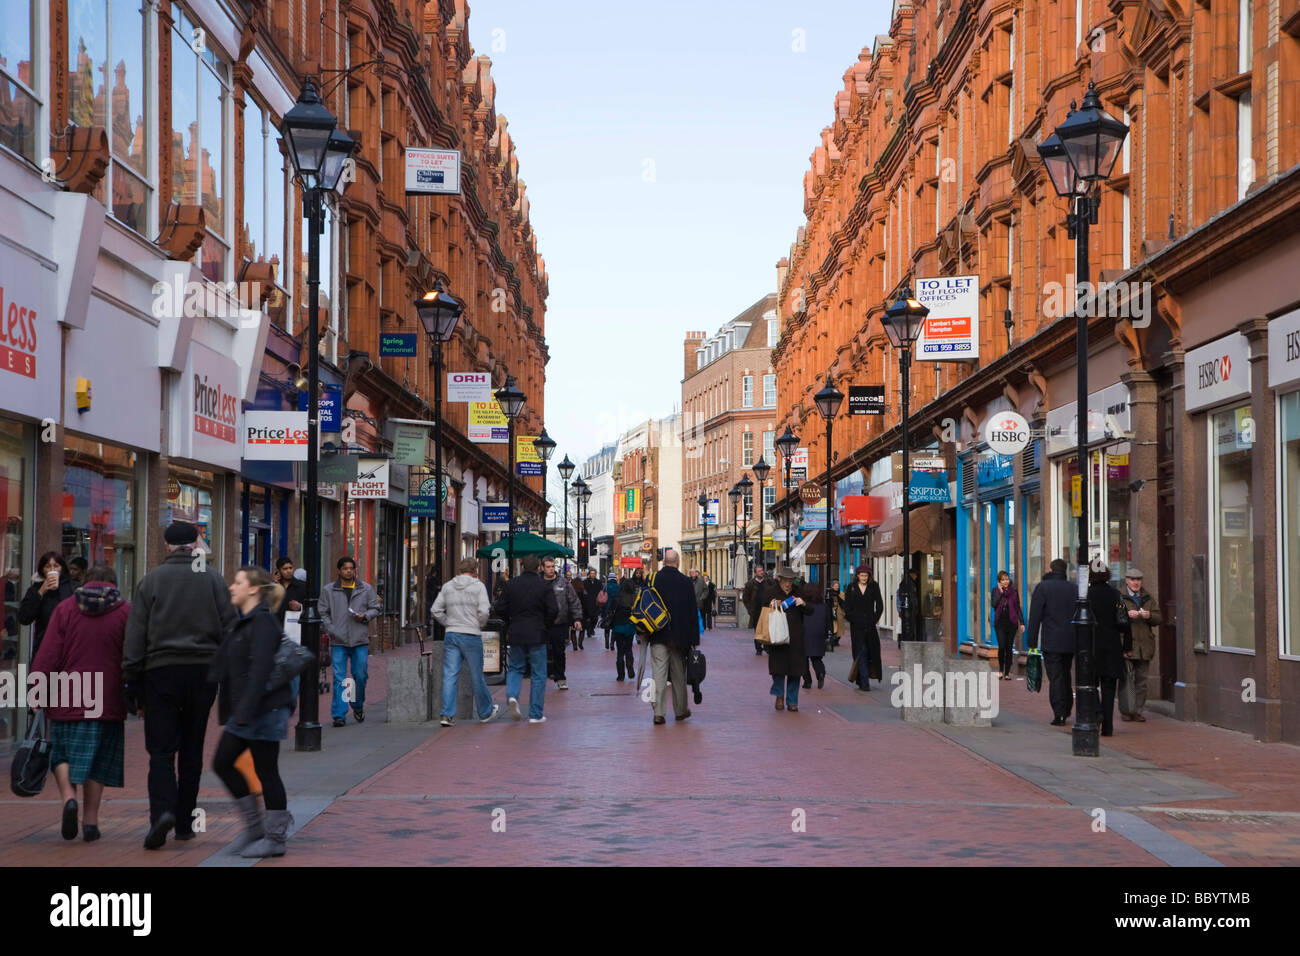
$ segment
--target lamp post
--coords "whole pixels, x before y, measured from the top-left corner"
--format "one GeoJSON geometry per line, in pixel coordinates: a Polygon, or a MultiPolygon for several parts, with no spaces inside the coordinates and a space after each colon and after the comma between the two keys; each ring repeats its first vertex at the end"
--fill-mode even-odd
{"type": "Polygon", "coordinates": [[[582,497],[584,493],[590,492],[590,489],[584,479],[580,475],[573,483],[571,492],[575,498],[575,515],[578,527],[577,530],[578,535],[581,535],[581,507],[582,497]]]}
{"type": "Polygon", "coordinates": [[[702,550],[702,573],[707,574],[708,567],[707,562],[707,555],[708,511],[709,500],[706,492],[702,491],[696,500],[697,505],[701,508],[702,550]]]}
{"type": "Polygon", "coordinates": [[[576,467],[567,454],[557,467],[559,473],[562,479],[564,494],[564,544],[567,549],[569,545],[568,508],[568,498],[569,492],[568,483],[576,467]]]}
{"type": "Polygon", "coordinates": [[[463,310],[462,304],[446,291],[441,280],[436,280],[432,289],[415,302],[415,308],[425,330],[434,343],[434,382],[435,495],[438,502],[434,525],[435,546],[434,571],[436,585],[440,588],[444,581],[443,509],[442,498],[443,480],[442,451],[443,447],[442,426],[443,344],[450,341],[463,310]]]}
{"type": "Polygon", "coordinates": [[[758,536],[757,561],[763,561],[763,533],[765,518],[765,511],[763,499],[764,482],[772,470],[770,466],[761,455],[759,459],[752,468],[754,477],[758,479],[757,511],[758,517],[758,536]]]}
{"type": "Polygon", "coordinates": [[[580,494],[582,509],[582,514],[580,519],[582,536],[587,543],[587,552],[585,558],[585,562],[582,567],[590,567],[591,544],[588,525],[589,519],[589,503],[594,491],[583,480],[580,494]]]}
{"type": "MultiPolygon", "coordinates": [[[[312,80],[304,81],[296,104],[286,113],[279,129],[303,193],[304,212],[308,222],[308,262],[307,285],[308,311],[308,443],[306,512],[304,524],[303,562],[307,573],[307,594],[301,622],[302,644],[314,655],[320,655],[320,619],[318,605],[320,590],[320,508],[317,484],[319,457],[319,319],[320,247],[325,195],[336,190],[346,161],[356,143],[336,127],[337,120],[321,101],[312,80]]],[[[295,729],[295,750],[318,752],[321,748],[321,729],[319,721],[319,698],[314,681],[302,680],[300,690],[300,717],[295,729]]]]}
{"type": "Polygon", "coordinates": [[[737,483],[728,493],[733,509],[733,539],[731,551],[732,562],[731,575],[732,586],[736,587],[736,578],[735,574],[737,547],[739,527],[739,504],[742,494],[737,483]]]}
{"type": "Polygon", "coordinates": [[[785,538],[785,565],[789,567],[790,555],[790,512],[792,508],[792,503],[789,499],[791,482],[792,459],[798,448],[799,440],[793,433],[788,425],[786,431],[774,442],[782,454],[784,467],[786,506],[784,510],[785,538]]]}
{"type": "Polygon", "coordinates": [[[508,546],[509,576],[514,577],[514,552],[513,541],[516,525],[515,499],[515,420],[522,412],[526,397],[516,384],[513,376],[507,376],[505,385],[497,390],[494,395],[508,422],[508,454],[509,470],[508,477],[509,533],[508,546]]]}
{"type": "Polygon", "coordinates": [[[1076,408],[1077,464],[1080,481],[1080,513],[1078,518],[1077,593],[1074,623],[1076,634],[1076,722],[1072,728],[1072,753],[1077,756],[1099,756],[1099,697],[1094,667],[1094,631],[1087,600],[1090,535],[1088,529],[1088,486],[1091,470],[1088,453],[1087,363],[1088,359],[1088,309],[1079,307],[1091,295],[1088,252],[1089,226],[1096,223],[1099,199],[1092,185],[1109,178],[1129,128],[1103,111],[1095,86],[1090,80],[1081,108],[1075,111],[1073,103],[1065,121],[1037,147],[1056,192],[1069,200],[1073,208],[1067,217],[1068,237],[1075,240],[1077,289],[1076,318],[1077,404],[1076,408]]]}
{"type": "Polygon", "coordinates": [[[741,511],[742,545],[745,561],[743,575],[747,581],[750,573],[750,557],[748,547],[748,523],[750,516],[753,484],[748,473],[744,473],[736,487],[741,493],[741,511]]]}
{"type": "Polygon", "coordinates": [[[894,348],[900,350],[899,357],[902,392],[902,440],[903,498],[902,519],[904,566],[903,580],[899,583],[903,618],[901,623],[900,638],[910,640],[922,639],[915,633],[913,601],[919,601],[919,594],[914,593],[910,576],[911,564],[909,516],[910,508],[910,460],[909,437],[910,386],[909,375],[913,345],[921,333],[930,310],[913,297],[910,286],[906,286],[898,300],[886,309],[881,322],[894,348]]]}
{"type": "Polygon", "coordinates": [[[542,536],[546,540],[546,522],[549,511],[549,502],[546,490],[546,485],[548,469],[548,463],[556,447],[556,443],[549,437],[544,426],[541,435],[534,439],[534,447],[542,463],[543,471],[543,479],[542,486],[544,502],[542,525],[542,536]]]}
{"type": "MultiPolygon", "coordinates": [[[[833,499],[835,491],[831,484],[831,428],[840,409],[840,405],[844,400],[844,393],[839,390],[827,374],[826,385],[812,398],[817,404],[817,410],[826,421],[826,532],[826,579],[824,583],[826,590],[826,607],[835,607],[835,593],[831,586],[831,508],[835,506],[833,499]]],[[[831,637],[831,615],[826,614],[826,645],[830,647],[831,637]]]]}

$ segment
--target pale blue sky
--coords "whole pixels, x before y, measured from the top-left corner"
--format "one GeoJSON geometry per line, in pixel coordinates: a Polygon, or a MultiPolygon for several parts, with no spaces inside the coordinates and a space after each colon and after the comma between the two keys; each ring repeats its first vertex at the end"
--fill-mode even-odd
{"type": "Polygon", "coordinates": [[[474,51],[492,58],[497,111],[508,119],[550,283],[545,329],[552,359],[547,367],[546,426],[558,445],[555,456],[580,461],[641,419],[667,415],[681,402],[682,338],[688,330],[711,331],[775,288],[775,266],[803,221],[802,181],[822,128],[830,124],[843,74],[887,27],[892,5],[884,0],[814,0],[799,6],[767,0],[663,0],[655,5],[608,0],[473,0],[469,23],[474,51]]]}

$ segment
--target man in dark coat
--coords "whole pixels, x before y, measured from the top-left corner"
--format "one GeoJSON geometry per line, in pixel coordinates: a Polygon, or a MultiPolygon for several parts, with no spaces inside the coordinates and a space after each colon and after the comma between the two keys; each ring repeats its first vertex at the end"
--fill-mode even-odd
{"type": "Polygon", "coordinates": [[[1122,595],[1109,583],[1110,568],[1099,556],[1090,567],[1088,598],[1090,613],[1094,620],[1094,666],[1099,685],[1102,709],[1101,718],[1101,736],[1112,736],[1114,708],[1117,686],[1124,673],[1124,656],[1132,649],[1132,632],[1122,595]]]}
{"type": "Polygon", "coordinates": [[[558,614],[548,628],[549,653],[548,676],[556,681],[558,689],[568,690],[566,675],[566,649],[571,633],[574,647],[578,647],[578,637],[582,632],[582,610],[579,598],[570,579],[558,572],[554,558],[543,558],[541,578],[553,588],[558,614]]]}
{"type": "Polygon", "coordinates": [[[669,614],[667,626],[649,637],[653,680],[654,725],[665,724],[664,704],[667,684],[672,683],[674,712],[677,720],[684,720],[692,715],[687,705],[685,659],[691,648],[699,644],[699,619],[694,587],[691,580],[680,572],[680,554],[669,547],[664,550],[663,567],[653,578],[653,586],[660,596],[669,614]]]}
{"type": "MultiPolygon", "coordinates": [[[[779,585],[774,580],[767,576],[763,565],[755,567],[754,575],[746,585],[742,593],[742,601],[749,615],[750,627],[756,628],[762,608],[769,606],[771,601],[782,593],[779,585]]],[[[756,655],[761,655],[768,645],[755,639],[756,655]]]]}
{"type": "Polygon", "coordinates": [[[545,722],[544,709],[548,639],[548,628],[559,615],[559,609],[552,586],[538,575],[540,560],[535,554],[522,558],[523,573],[505,583],[494,612],[506,623],[508,644],[507,709],[512,719],[520,720],[518,696],[522,688],[523,673],[526,664],[531,668],[529,723],[545,722]]]}
{"type": "Polygon", "coordinates": [[[1054,727],[1064,725],[1073,708],[1071,669],[1076,647],[1075,631],[1072,622],[1077,595],[1076,587],[1067,580],[1067,564],[1061,559],[1053,559],[1049,572],[1034,589],[1025,636],[1026,647],[1031,649],[1040,647],[1040,630],[1044,665],[1049,682],[1049,696],[1054,716],[1051,723],[1054,727]]]}
{"type": "Polygon", "coordinates": [[[785,709],[797,713],[799,685],[807,663],[804,630],[805,619],[811,612],[811,608],[795,590],[796,573],[790,568],[785,566],[778,574],[778,596],[772,598],[768,606],[773,608],[773,613],[784,614],[789,632],[789,643],[769,646],[769,675],[773,677],[771,693],[776,698],[775,707],[778,711],[785,709]],[[793,605],[785,611],[774,610],[786,599],[793,597],[793,605]]]}

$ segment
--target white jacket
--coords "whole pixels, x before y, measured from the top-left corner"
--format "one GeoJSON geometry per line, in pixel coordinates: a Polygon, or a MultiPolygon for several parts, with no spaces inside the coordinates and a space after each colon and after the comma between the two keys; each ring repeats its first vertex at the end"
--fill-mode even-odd
{"type": "Polygon", "coordinates": [[[432,615],[448,632],[480,636],[490,614],[490,604],[486,588],[476,576],[460,573],[441,589],[432,607],[432,615]]]}

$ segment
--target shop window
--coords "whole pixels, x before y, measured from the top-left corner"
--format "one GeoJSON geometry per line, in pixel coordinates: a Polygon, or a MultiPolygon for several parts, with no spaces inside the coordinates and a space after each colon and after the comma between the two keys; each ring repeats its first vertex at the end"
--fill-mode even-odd
{"type": "Polygon", "coordinates": [[[134,591],[137,548],[138,456],[133,452],[114,445],[68,435],[65,439],[62,503],[62,551],[65,557],[82,556],[90,566],[104,564],[113,568],[118,578],[118,588],[124,596],[134,591]]]}
{"type": "Polygon", "coordinates": [[[20,155],[33,164],[38,163],[37,138],[42,104],[36,84],[33,55],[39,6],[34,0],[10,0],[0,6],[0,144],[20,155]]]}
{"type": "Polygon", "coordinates": [[[1252,498],[1250,453],[1253,434],[1250,407],[1246,405],[1212,415],[1209,423],[1210,459],[1210,517],[1212,548],[1212,644],[1220,647],[1255,650],[1255,635],[1252,498]]]}
{"type": "Polygon", "coordinates": [[[164,527],[174,521],[184,521],[196,524],[200,537],[195,547],[207,552],[209,564],[221,570],[224,541],[222,536],[223,502],[216,476],[212,473],[172,464],[168,467],[167,504],[162,523],[164,527]]]}
{"type": "Polygon", "coordinates": [[[284,159],[278,144],[279,136],[273,116],[254,102],[249,102],[243,113],[244,133],[244,233],[246,262],[271,262],[277,284],[283,287],[285,279],[281,270],[284,255],[286,218],[285,213],[286,176],[284,159]]]}
{"type": "Polygon", "coordinates": [[[1279,609],[1282,621],[1281,654],[1300,656],[1300,392],[1294,392],[1280,399],[1279,432],[1282,485],[1280,497],[1282,512],[1282,544],[1280,549],[1283,579],[1283,606],[1279,609]]]}
{"type": "Polygon", "coordinates": [[[1022,604],[1027,611],[1029,598],[1035,585],[1039,582],[1045,572],[1042,512],[1042,495],[1037,492],[1023,496],[1024,572],[1022,577],[1017,583],[1021,586],[1022,604]]]}
{"type": "MultiPolygon", "coordinates": [[[[33,569],[25,565],[24,529],[28,524],[24,521],[26,496],[32,490],[26,480],[29,458],[30,441],[23,426],[15,422],[0,419],[0,520],[0,560],[4,575],[4,610],[3,629],[0,633],[0,674],[8,674],[0,679],[11,681],[20,660],[20,627],[16,616],[33,569]]],[[[19,709],[15,707],[0,707],[0,741],[13,741],[21,731],[19,709]]],[[[0,37],[0,46],[7,42],[0,37]]]]}

